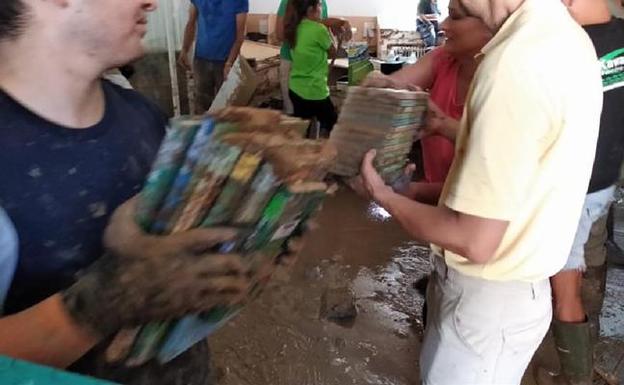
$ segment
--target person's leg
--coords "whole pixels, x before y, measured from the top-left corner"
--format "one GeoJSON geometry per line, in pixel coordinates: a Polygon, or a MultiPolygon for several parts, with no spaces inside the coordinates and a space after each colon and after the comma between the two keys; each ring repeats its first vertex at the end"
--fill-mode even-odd
{"type": "Polygon", "coordinates": [[[555,319],[562,322],[575,323],[585,322],[586,318],[585,310],[583,306],[581,290],[582,276],[582,271],[577,269],[563,271],[551,278],[551,282],[553,295],[554,315],[555,319]]]}
{"type": "Polygon", "coordinates": [[[196,112],[202,114],[210,108],[218,90],[223,82],[223,71],[224,63],[211,61],[195,58],[193,68],[196,81],[196,112]]]}
{"type": "Polygon", "coordinates": [[[195,84],[196,88],[195,93],[195,109],[198,114],[202,114],[209,109],[210,105],[209,95],[211,94],[211,89],[213,88],[210,70],[210,62],[199,58],[195,58],[193,64],[193,74],[195,78],[195,84]]]}
{"type": "Polygon", "coordinates": [[[310,119],[314,117],[314,106],[312,106],[310,102],[302,98],[295,93],[291,90],[289,90],[289,94],[293,105],[294,116],[304,119],[310,119]]]}
{"type": "Polygon", "coordinates": [[[211,105],[223,84],[225,79],[224,76],[225,62],[221,61],[213,61],[212,64],[212,70],[213,82],[214,86],[212,92],[211,99],[210,103],[211,105]]]}
{"type": "Polygon", "coordinates": [[[320,124],[322,130],[326,133],[331,132],[333,128],[336,123],[338,118],[336,110],[330,97],[323,100],[315,102],[316,108],[316,116],[320,124]]]}
{"type": "Polygon", "coordinates": [[[282,59],[280,65],[280,82],[283,104],[283,113],[290,115],[294,114],[294,109],[293,104],[290,97],[289,82],[290,73],[292,62],[284,59],[282,59]]]}
{"type": "MultiPolygon", "coordinates": [[[[537,381],[539,385],[557,384],[591,385],[593,370],[592,327],[583,300],[583,275],[588,269],[586,258],[586,246],[591,252],[593,262],[598,258],[600,254],[604,255],[604,246],[605,236],[595,232],[591,238],[593,225],[606,214],[613,198],[614,189],[611,188],[587,195],[568,260],[562,271],[551,278],[555,322],[552,326],[561,365],[561,374],[553,376],[541,368],[537,374],[537,381]]],[[[597,322],[594,328],[597,337],[597,322]]],[[[597,317],[591,317],[592,321],[597,321],[597,317]]],[[[599,310],[593,312],[599,315],[599,310]]]]}

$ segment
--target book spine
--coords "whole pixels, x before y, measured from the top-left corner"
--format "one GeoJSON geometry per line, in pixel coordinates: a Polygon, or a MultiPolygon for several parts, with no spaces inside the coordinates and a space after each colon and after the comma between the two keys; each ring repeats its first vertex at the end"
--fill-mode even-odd
{"type": "Polygon", "coordinates": [[[130,354],[135,341],[141,331],[141,327],[137,327],[130,329],[124,329],[117,334],[107,349],[105,355],[106,362],[114,364],[123,362],[130,354]]]}
{"type": "MultiPolygon", "coordinates": [[[[166,234],[171,233],[180,214],[184,203],[192,191],[192,184],[196,171],[196,167],[199,160],[211,156],[210,148],[215,146],[212,140],[212,135],[215,128],[215,121],[206,118],[198,130],[192,143],[188,149],[183,165],[180,169],[169,191],[152,227],[152,232],[158,234],[166,234]]],[[[134,347],[125,365],[132,366],[152,358],[163,338],[163,330],[169,327],[169,322],[154,322],[143,327],[139,335],[135,340],[134,347]]]]}
{"type": "Polygon", "coordinates": [[[258,220],[264,208],[271,198],[278,186],[278,179],[273,170],[273,167],[266,162],[262,167],[252,183],[247,199],[236,213],[233,219],[234,224],[242,226],[255,224],[258,220]]]}
{"type": "Polygon", "coordinates": [[[152,223],[162,202],[170,188],[185,158],[185,154],[197,131],[201,123],[197,121],[190,120],[185,124],[177,120],[170,121],[170,127],[162,143],[152,169],[142,190],[137,209],[137,221],[143,229],[148,230],[152,223]]]}
{"type": "Polygon", "coordinates": [[[262,160],[259,155],[248,153],[243,153],[234,168],[226,184],[222,190],[215,204],[209,212],[201,226],[206,227],[225,224],[229,222],[236,209],[236,206],[240,201],[248,189],[253,177],[258,169],[262,160]]]}
{"type": "Polygon", "coordinates": [[[211,135],[215,126],[214,120],[205,120],[196,135],[190,147],[187,152],[184,164],[181,168],[166,198],[164,203],[157,216],[152,229],[154,233],[161,234],[169,232],[175,223],[174,220],[179,213],[180,207],[183,207],[183,201],[187,194],[187,190],[191,187],[189,185],[194,175],[196,165],[199,160],[206,152],[211,143],[211,135]]]}
{"type": "Polygon", "coordinates": [[[263,247],[268,240],[290,200],[293,199],[293,194],[289,191],[287,187],[284,186],[279,189],[266,206],[254,230],[244,243],[242,248],[243,253],[247,253],[258,250],[263,247]]]}
{"type": "Polygon", "coordinates": [[[186,317],[174,324],[171,331],[159,351],[157,357],[158,361],[162,364],[166,363],[174,359],[199,342],[203,340],[220,328],[240,312],[241,306],[237,307],[218,307],[207,313],[207,315],[198,315],[186,317]]]}
{"type": "Polygon", "coordinates": [[[241,153],[241,149],[237,147],[221,143],[215,149],[214,154],[208,164],[202,164],[199,168],[201,169],[199,179],[182,212],[178,221],[173,229],[174,233],[186,231],[197,226],[210,208],[218,195],[220,191],[221,186],[233,169],[241,153]]]}
{"type": "Polygon", "coordinates": [[[129,357],[126,361],[126,366],[131,367],[141,366],[156,356],[160,344],[167,334],[170,329],[170,322],[153,322],[143,327],[133,347],[129,357]]]}

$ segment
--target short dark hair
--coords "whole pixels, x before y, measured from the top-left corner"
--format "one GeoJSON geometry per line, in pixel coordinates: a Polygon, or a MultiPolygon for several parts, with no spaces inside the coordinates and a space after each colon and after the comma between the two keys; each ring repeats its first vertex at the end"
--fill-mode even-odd
{"type": "Polygon", "coordinates": [[[17,37],[23,29],[26,20],[27,8],[25,4],[20,0],[0,0],[0,41],[17,37]]]}

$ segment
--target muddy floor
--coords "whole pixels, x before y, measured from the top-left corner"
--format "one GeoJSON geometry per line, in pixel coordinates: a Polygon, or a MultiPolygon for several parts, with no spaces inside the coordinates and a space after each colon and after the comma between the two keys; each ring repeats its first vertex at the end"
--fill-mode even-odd
{"type": "MultiPolygon", "coordinates": [[[[289,273],[281,271],[272,286],[237,318],[210,339],[222,385],[342,385],[347,384],[370,385],[420,385],[418,359],[423,331],[421,317],[423,298],[412,284],[429,272],[428,249],[410,239],[384,211],[346,191],[341,191],[326,203],[317,220],[318,227],[309,238],[298,262],[289,273]],[[332,322],[321,316],[321,299],[326,291],[337,288],[351,288],[355,294],[358,314],[352,322],[332,322]]],[[[605,371],[622,372],[624,364],[618,362],[624,353],[624,271],[612,269],[603,325],[605,337],[599,349],[605,371]]],[[[536,358],[539,363],[557,369],[548,340],[536,358]]],[[[534,384],[528,374],[523,384],[534,384]]]]}

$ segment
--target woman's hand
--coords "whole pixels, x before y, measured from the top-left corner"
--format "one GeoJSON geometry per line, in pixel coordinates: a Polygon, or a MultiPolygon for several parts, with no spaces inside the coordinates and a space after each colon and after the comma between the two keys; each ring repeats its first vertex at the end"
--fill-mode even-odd
{"type": "Polygon", "coordinates": [[[434,102],[430,100],[428,106],[428,110],[425,125],[421,130],[421,137],[425,137],[435,135],[440,135],[445,137],[454,142],[456,138],[460,123],[443,112],[441,108],[434,102]]]}

